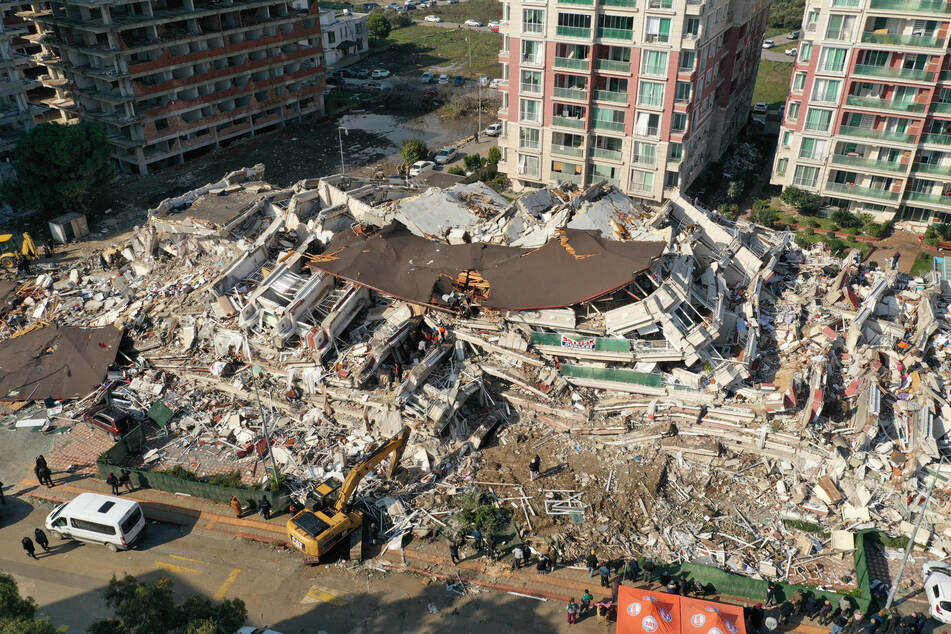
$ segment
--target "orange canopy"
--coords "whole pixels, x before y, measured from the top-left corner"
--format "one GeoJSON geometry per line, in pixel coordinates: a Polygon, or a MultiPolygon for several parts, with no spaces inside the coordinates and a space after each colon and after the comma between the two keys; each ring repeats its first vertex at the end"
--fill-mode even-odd
{"type": "Polygon", "coordinates": [[[617,634],[746,634],[742,607],[734,605],[709,601],[660,592],[655,592],[621,585],[619,589],[617,612],[617,634]]]}
{"type": "Polygon", "coordinates": [[[683,625],[682,634],[745,634],[745,626],[743,608],[739,606],[688,597],[681,597],[681,612],[683,616],[683,625]]]}

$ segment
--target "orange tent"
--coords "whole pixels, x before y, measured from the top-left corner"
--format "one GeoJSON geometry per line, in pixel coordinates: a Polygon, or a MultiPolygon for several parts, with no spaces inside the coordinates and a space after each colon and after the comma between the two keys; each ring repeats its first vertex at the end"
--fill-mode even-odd
{"type": "Polygon", "coordinates": [[[681,634],[680,602],[681,596],[625,586],[619,586],[617,617],[617,634],[681,634]]]}
{"type": "Polygon", "coordinates": [[[743,608],[739,606],[688,597],[680,597],[681,601],[680,605],[683,618],[682,634],[746,634],[743,608]]]}

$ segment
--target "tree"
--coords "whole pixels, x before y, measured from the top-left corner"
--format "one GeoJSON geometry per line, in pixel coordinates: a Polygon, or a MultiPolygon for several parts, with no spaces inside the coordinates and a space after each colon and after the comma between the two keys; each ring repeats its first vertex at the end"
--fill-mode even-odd
{"type": "Polygon", "coordinates": [[[500,162],[501,158],[501,150],[496,146],[492,146],[489,150],[487,154],[487,161],[489,164],[496,165],[500,162]]]}
{"type": "Polygon", "coordinates": [[[121,579],[112,578],[105,592],[106,603],[115,611],[115,618],[98,621],[89,628],[89,634],[164,634],[168,633],[209,634],[231,634],[241,627],[248,617],[244,602],[239,599],[227,599],[217,604],[204,597],[192,596],[177,606],[174,601],[171,578],[163,577],[153,583],[140,582],[133,576],[127,575],[121,579]]]}
{"type": "Polygon", "coordinates": [[[485,160],[477,153],[465,155],[463,160],[466,170],[470,172],[480,169],[485,164],[485,160]]]}
{"type": "Polygon", "coordinates": [[[54,123],[41,124],[19,138],[14,149],[14,164],[18,178],[4,192],[14,205],[33,209],[48,214],[85,208],[91,198],[105,189],[115,177],[111,148],[104,130],[88,121],[72,125],[62,125],[54,123]]]}
{"type": "Polygon", "coordinates": [[[799,212],[805,214],[814,214],[818,211],[821,204],[821,197],[801,189],[794,187],[787,187],[782,192],[780,196],[781,200],[792,206],[796,207],[799,212]]]}
{"type": "Polygon", "coordinates": [[[411,165],[420,160],[425,160],[429,155],[429,150],[426,144],[423,140],[417,138],[404,141],[401,150],[401,156],[405,165],[411,165]]]}
{"type": "Polygon", "coordinates": [[[12,577],[6,574],[0,573],[0,634],[55,634],[65,632],[67,627],[55,628],[47,616],[36,618],[36,602],[30,597],[24,598],[20,596],[16,582],[12,577]]]}
{"type": "Polygon", "coordinates": [[[389,19],[380,11],[375,11],[367,18],[367,26],[369,34],[373,37],[382,40],[388,37],[392,30],[392,26],[389,19]]]}

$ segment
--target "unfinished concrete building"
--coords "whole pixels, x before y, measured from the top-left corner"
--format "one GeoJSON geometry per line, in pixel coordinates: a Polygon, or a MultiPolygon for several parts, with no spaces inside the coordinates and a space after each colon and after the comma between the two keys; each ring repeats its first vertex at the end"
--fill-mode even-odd
{"type": "MultiPolygon", "coordinates": [[[[23,132],[32,128],[37,114],[41,111],[40,107],[31,105],[27,92],[33,88],[40,86],[39,82],[31,79],[24,74],[24,70],[32,65],[31,59],[16,51],[12,42],[22,34],[24,28],[10,27],[5,20],[0,25],[0,180],[6,180],[12,176],[12,153],[17,139],[23,132]]],[[[12,2],[0,3],[0,8],[5,16],[17,4],[12,2]]]]}
{"type": "Polygon", "coordinates": [[[34,10],[42,52],[38,57],[50,70],[44,83],[58,92],[52,106],[105,126],[114,147],[114,155],[122,171],[143,173],[181,162],[240,137],[248,136],[310,113],[323,112],[324,66],[317,4],[284,0],[246,0],[218,2],[207,0],[72,0],[65,2],[53,0],[48,11],[34,10]]]}

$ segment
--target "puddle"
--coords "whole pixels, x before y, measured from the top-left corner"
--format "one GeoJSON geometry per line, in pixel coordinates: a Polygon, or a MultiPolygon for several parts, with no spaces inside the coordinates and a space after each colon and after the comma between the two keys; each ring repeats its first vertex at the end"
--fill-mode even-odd
{"type": "Polygon", "coordinates": [[[476,130],[472,122],[462,121],[444,120],[433,114],[429,114],[409,119],[397,116],[365,111],[353,111],[341,117],[337,125],[344,128],[364,131],[382,136],[397,148],[401,147],[404,141],[415,138],[423,139],[430,148],[450,144],[465,136],[470,135],[476,130]]]}

